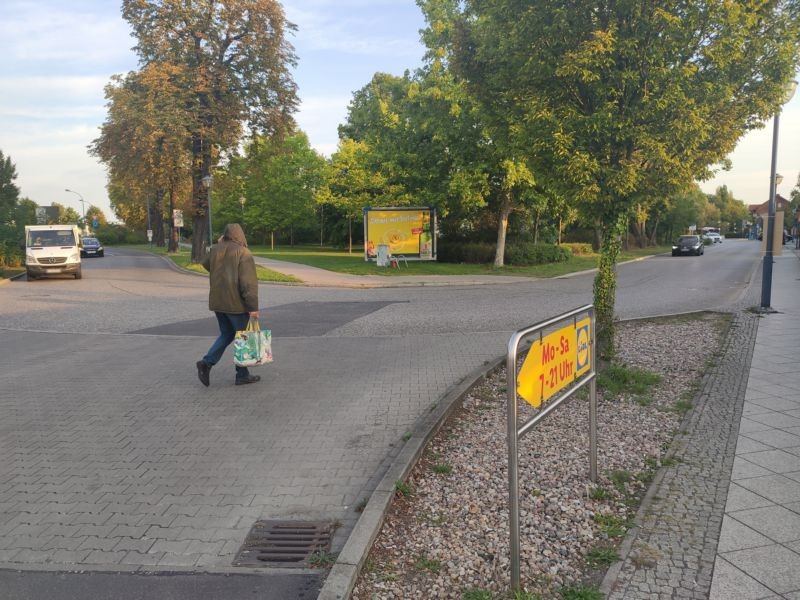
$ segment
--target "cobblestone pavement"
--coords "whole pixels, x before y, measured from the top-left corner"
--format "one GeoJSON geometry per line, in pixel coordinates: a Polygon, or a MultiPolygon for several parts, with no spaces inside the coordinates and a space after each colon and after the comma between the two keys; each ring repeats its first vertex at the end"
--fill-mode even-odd
{"type": "Polygon", "coordinates": [[[754,286],[740,304],[724,347],[705,378],[693,410],[689,413],[669,453],[676,463],[660,470],[636,518],[636,525],[622,545],[623,561],[609,570],[602,587],[610,600],[686,598],[724,600],[747,600],[800,597],[800,502],[800,484],[796,481],[800,466],[800,402],[794,346],[799,332],[797,302],[800,291],[800,262],[791,254],[775,260],[772,306],[782,312],[761,316],[745,309],[759,304],[758,287],[754,286]]]}
{"type": "MultiPolygon", "coordinates": [[[[165,332],[170,327],[201,328],[206,318],[207,280],[154,271],[155,257],[135,257],[143,272],[121,271],[112,277],[92,277],[92,269],[115,269],[113,252],[106,259],[88,265],[84,280],[6,284],[0,297],[0,415],[0,569],[71,569],[234,572],[230,559],[256,518],[338,519],[341,525],[333,546],[340,549],[359,514],[353,508],[373,490],[404,442],[403,437],[457,381],[503,353],[511,329],[552,315],[553,307],[583,305],[591,296],[591,278],[531,284],[418,291],[410,288],[401,299],[389,290],[314,290],[314,299],[331,303],[384,302],[386,307],[330,329],[303,324],[306,333],[288,329],[276,341],[276,358],[260,385],[232,388],[233,368],[215,367],[210,388],[201,387],[191,366],[206,351],[212,334],[165,332]],[[165,328],[158,336],[140,332],[153,326],[165,328]]],[[[300,289],[268,287],[266,312],[311,298],[300,289]]],[[[653,308],[633,293],[621,298],[620,307],[633,317],[653,308]]],[[[641,278],[652,289],[647,268],[630,266],[633,288],[641,278]]],[[[738,281],[725,293],[735,295],[738,281]]]]}

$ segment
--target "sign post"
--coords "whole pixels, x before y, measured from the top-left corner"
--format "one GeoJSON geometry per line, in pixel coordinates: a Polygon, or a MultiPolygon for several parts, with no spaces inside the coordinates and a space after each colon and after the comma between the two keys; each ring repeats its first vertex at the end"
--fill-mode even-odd
{"type": "Polygon", "coordinates": [[[515,332],[508,342],[507,366],[507,414],[511,583],[512,590],[520,590],[520,548],[518,447],[520,439],[552,411],[585,385],[589,384],[589,473],[592,483],[597,479],[597,421],[595,355],[594,333],[595,329],[595,313],[593,305],[587,305],[515,332]],[[522,425],[518,424],[518,395],[539,411],[522,425]],[[532,337],[534,338],[521,368],[517,370],[517,358],[521,342],[532,337]],[[545,333],[560,324],[558,329],[545,333]]]}

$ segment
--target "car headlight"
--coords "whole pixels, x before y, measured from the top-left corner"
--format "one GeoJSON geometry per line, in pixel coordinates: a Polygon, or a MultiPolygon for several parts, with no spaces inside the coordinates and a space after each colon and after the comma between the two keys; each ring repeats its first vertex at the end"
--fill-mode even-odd
{"type": "Polygon", "coordinates": [[[678,246],[677,245],[673,245],[672,248],[673,250],[677,250],[678,248],[678,246]]]}
{"type": "Polygon", "coordinates": [[[37,264],[37,260],[35,256],[28,254],[26,256],[26,263],[29,264],[37,264]]]}
{"type": "Polygon", "coordinates": [[[695,249],[699,249],[701,245],[702,244],[696,244],[696,245],[692,247],[695,249]]]}
{"type": "Polygon", "coordinates": [[[69,258],[69,262],[79,262],[80,260],[80,252],[79,252],[72,254],[69,258]]]}

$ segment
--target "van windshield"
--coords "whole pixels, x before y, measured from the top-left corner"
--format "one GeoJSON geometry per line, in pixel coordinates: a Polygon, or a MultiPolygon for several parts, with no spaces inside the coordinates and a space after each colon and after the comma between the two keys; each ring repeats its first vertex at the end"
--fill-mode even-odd
{"type": "Polygon", "coordinates": [[[63,230],[55,230],[29,231],[27,243],[28,247],[43,247],[66,246],[75,246],[75,237],[73,231],[68,228],[63,230]]]}

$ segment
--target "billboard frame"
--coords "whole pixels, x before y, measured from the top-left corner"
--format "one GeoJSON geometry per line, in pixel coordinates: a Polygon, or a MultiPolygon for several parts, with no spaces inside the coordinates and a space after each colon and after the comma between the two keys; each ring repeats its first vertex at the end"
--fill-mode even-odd
{"type": "MultiPolygon", "coordinates": [[[[437,240],[438,228],[437,215],[435,207],[429,206],[403,207],[367,207],[363,208],[364,244],[364,256],[365,262],[378,262],[378,245],[384,245],[378,242],[386,242],[385,245],[389,245],[385,240],[370,239],[370,228],[369,224],[371,215],[378,215],[383,212],[388,213],[423,213],[422,222],[419,227],[420,231],[415,231],[418,227],[410,227],[408,231],[402,231],[413,246],[415,238],[418,249],[416,253],[399,251],[395,252],[389,249],[390,254],[394,257],[401,257],[407,261],[437,261],[437,240]],[[425,257],[420,250],[420,239],[423,234],[426,221],[428,225],[428,232],[430,236],[430,257],[425,257]]],[[[402,223],[403,217],[399,215],[386,215],[387,219],[396,218],[398,223],[402,223]]],[[[415,225],[408,220],[405,225],[415,225]]],[[[373,232],[377,228],[373,226],[373,232]]]]}

